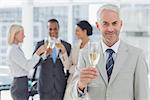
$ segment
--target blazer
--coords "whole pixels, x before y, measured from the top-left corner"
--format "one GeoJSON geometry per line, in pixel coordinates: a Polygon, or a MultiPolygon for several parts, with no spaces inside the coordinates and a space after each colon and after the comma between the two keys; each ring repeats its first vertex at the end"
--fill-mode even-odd
{"type": "MultiPolygon", "coordinates": [[[[92,87],[88,86],[87,89],[88,99],[91,100],[148,100],[148,67],[145,60],[144,55],[143,53],[142,55],[142,50],[139,49],[123,42],[124,41],[121,41],[119,47],[116,59],[114,65],[111,77],[109,83],[108,82],[106,68],[106,62],[104,59],[104,55],[102,52],[102,47],[100,47],[101,50],[100,55],[100,59],[96,67],[98,67],[97,68],[99,72],[98,78],[95,80],[94,81],[99,85],[96,87],[92,87]]],[[[80,69],[86,66],[86,67],[90,66],[90,65],[87,52],[88,51],[82,52],[81,57],[80,55],[78,66],[75,74],[74,79],[72,83],[72,90],[71,94],[73,98],[77,98],[73,100],[77,100],[79,99],[77,89],[77,83],[79,79],[79,77],[80,69]]]]}
{"type": "MultiPolygon", "coordinates": [[[[82,48],[80,48],[81,44],[82,41],[80,39],[73,47],[71,50],[71,53],[69,57],[69,66],[68,70],[69,68],[69,73],[72,74],[74,74],[78,61],[78,60],[80,53],[81,52],[87,48],[87,44],[89,43],[85,44],[86,45],[82,48]]],[[[68,83],[72,77],[73,76],[70,77],[69,75],[69,78],[68,83]]]]}
{"type": "MultiPolygon", "coordinates": [[[[51,56],[48,56],[47,59],[43,60],[42,58],[40,61],[37,65],[37,66],[39,65],[41,66],[39,75],[38,84],[38,90],[41,96],[43,93],[44,95],[48,95],[49,97],[53,97],[51,96],[57,97],[58,95],[62,97],[64,94],[67,79],[66,79],[64,71],[64,66],[60,58],[59,57],[59,53],[58,55],[55,65],[53,62],[51,56]],[[53,93],[52,91],[57,91],[57,93],[53,93]]],[[[64,46],[66,49],[68,56],[69,56],[71,48],[71,45],[68,43],[62,40],[61,41],[61,42],[64,46]]],[[[40,41],[39,41],[36,46],[36,49],[42,45],[43,43],[44,45],[44,40],[40,41]]],[[[49,99],[45,99],[48,100],[53,98],[47,98],[49,99]]],[[[61,51],[58,52],[60,53],[61,51]]]]}
{"type": "Polygon", "coordinates": [[[72,98],[70,97],[70,93],[71,89],[70,91],[70,86],[72,82],[73,75],[75,71],[78,61],[78,56],[79,58],[80,52],[83,52],[81,51],[86,50],[88,42],[82,49],[80,48],[81,44],[82,41],[80,39],[73,47],[71,51],[71,53],[69,59],[69,64],[70,62],[69,66],[70,64],[69,68],[69,72],[70,74],[67,81],[67,84],[65,92],[64,99],[62,100],[71,100],[72,98]]]}

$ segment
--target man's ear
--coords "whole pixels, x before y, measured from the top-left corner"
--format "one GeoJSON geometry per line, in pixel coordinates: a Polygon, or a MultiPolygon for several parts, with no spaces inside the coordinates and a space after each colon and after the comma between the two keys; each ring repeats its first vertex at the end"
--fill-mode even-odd
{"type": "Polygon", "coordinates": [[[97,30],[98,28],[99,30],[99,23],[97,22],[95,22],[97,30]]]}
{"type": "Polygon", "coordinates": [[[121,22],[121,28],[123,24],[123,23],[122,19],[121,22]]]}

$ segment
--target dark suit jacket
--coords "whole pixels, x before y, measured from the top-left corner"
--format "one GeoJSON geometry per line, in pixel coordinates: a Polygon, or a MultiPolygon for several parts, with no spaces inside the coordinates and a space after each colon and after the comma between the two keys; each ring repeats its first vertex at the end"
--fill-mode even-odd
{"type": "MultiPolygon", "coordinates": [[[[48,97],[46,100],[55,100],[50,98],[55,97],[59,97],[57,96],[63,97],[66,86],[66,80],[64,71],[64,67],[61,60],[60,61],[59,54],[57,58],[55,65],[53,62],[51,56],[48,56],[46,60],[41,59],[37,65],[37,66],[40,65],[41,67],[40,73],[39,76],[38,88],[40,96],[41,99],[42,95],[48,95],[43,98],[48,97]]],[[[68,43],[62,40],[61,41],[61,42],[64,46],[66,49],[68,56],[70,55],[71,47],[72,46],[68,43]]],[[[39,42],[38,42],[36,46],[36,49],[40,47],[40,46],[44,44],[44,40],[39,42]]],[[[60,50],[59,53],[61,52],[60,50]]]]}

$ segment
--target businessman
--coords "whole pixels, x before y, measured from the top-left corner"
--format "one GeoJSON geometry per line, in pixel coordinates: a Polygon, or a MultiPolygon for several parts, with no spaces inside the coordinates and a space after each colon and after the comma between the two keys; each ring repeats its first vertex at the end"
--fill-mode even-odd
{"type": "Polygon", "coordinates": [[[97,65],[96,64],[96,68],[92,68],[90,65],[88,57],[88,52],[86,51],[81,53],[79,60],[78,66],[76,72],[74,76],[74,80],[72,84],[72,90],[71,94],[73,98],[77,98],[75,100],[79,99],[80,98],[85,98],[88,96],[88,100],[148,100],[148,67],[146,63],[145,58],[143,54],[141,49],[137,48],[126,43],[122,40],[119,38],[120,32],[122,25],[123,24],[120,16],[120,12],[118,6],[111,4],[106,4],[99,8],[97,12],[97,20],[96,25],[97,27],[101,32],[102,37],[99,43],[100,45],[100,59],[97,65]],[[92,86],[91,82],[95,82],[97,84],[96,86],[92,86]]]}
{"type": "MultiPolygon", "coordinates": [[[[37,64],[42,66],[40,71],[38,83],[38,89],[40,97],[40,100],[62,100],[63,98],[66,86],[66,80],[67,80],[65,76],[65,67],[67,67],[68,59],[67,59],[70,53],[71,47],[72,46],[68,43],[62,40],[58,37],[59,29],[59,22],[55,19],[50,19],[48,22],[48,29],[50,38],[54,38],[58,41],[60,42],[57,46],[56,48],[56,45],[53,49],[49,48],[48,52],[49,54],[46,59],[44,59],[40,60],[39,64],[37,64]]],[[[37,49],[40,45],[44,44],[44,40],[38,42],[36,47],[37,49]]]]}

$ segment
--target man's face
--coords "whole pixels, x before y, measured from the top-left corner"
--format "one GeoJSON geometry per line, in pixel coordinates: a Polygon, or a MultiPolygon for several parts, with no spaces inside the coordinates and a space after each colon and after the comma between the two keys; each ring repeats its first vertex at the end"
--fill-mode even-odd
{"type": "Polygon", "coordinates": [[[116,43],[119,39],[119,36],[120,30],[122,26],[122,22],[119,17],[118,13],[115,12],[111,10],[103,10],[103,12],[101,14],[101,20],[97,22],[97,28],[101,31],[102,35],[102,38],[105,44],[110,47],[116,43]]]}
{"type": "Polygon", "coordinates": [[[49,36],[52,37],[58,38],[59,27],[57,22],[48,22],[48,28],[49,36]]]}

